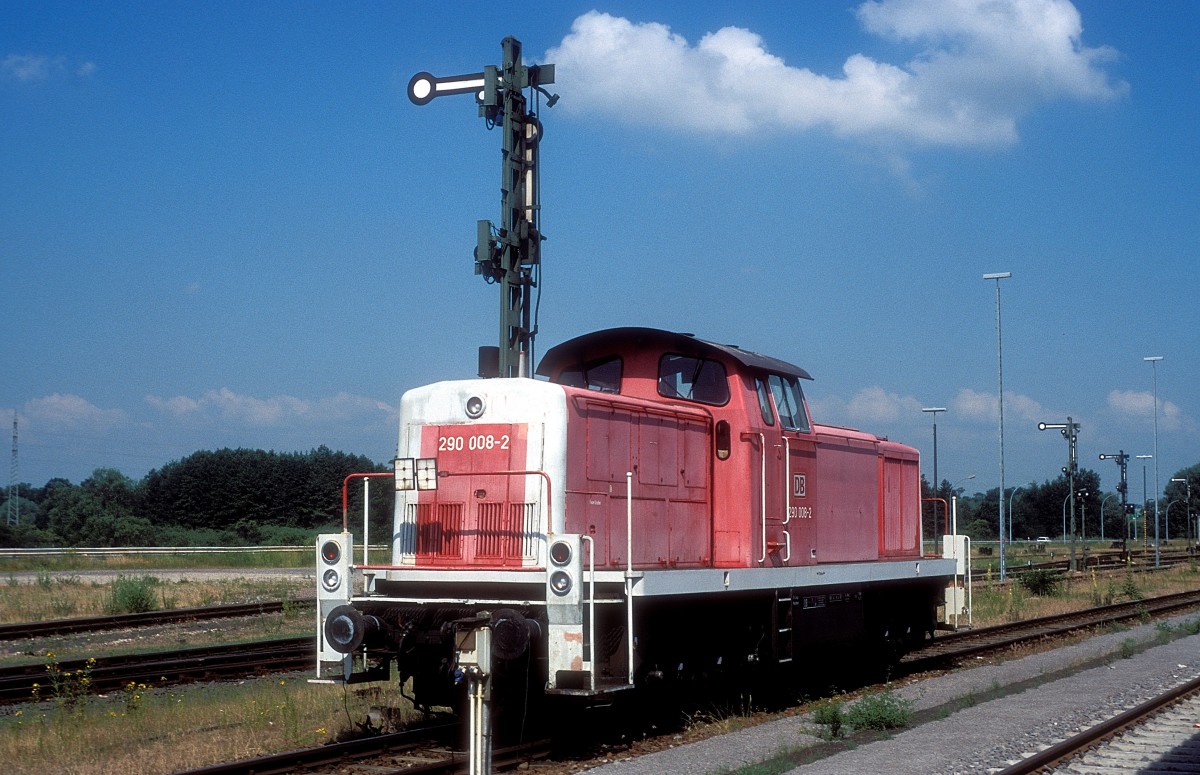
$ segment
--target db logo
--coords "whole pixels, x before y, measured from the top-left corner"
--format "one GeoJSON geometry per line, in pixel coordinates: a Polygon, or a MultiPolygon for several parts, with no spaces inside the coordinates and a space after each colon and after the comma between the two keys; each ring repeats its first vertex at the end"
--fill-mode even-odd
{"type": "Polygon", "coordinates": [[[792,493],[793,497],[806,497],[806,475],[803,473],[796,473],[793,477],[792,493]]]}

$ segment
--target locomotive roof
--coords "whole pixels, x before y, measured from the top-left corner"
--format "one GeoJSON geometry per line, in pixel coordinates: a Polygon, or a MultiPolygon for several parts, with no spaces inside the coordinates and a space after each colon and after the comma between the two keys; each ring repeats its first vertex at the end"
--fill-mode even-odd
{"type": "Polygon", "coordinates": [[[686,355],[703,356],[721,354],[748,368],[806,379],[813,379],[805,370],[787,362],[730,345],[720,344],[700,339],[691,334],[641,327],[622,327],[603,330],[583,335],[556,345],[546,352],[537,368],[537,374],[547,376],[562,368],[631,349],[658,349],[686,355]]]}

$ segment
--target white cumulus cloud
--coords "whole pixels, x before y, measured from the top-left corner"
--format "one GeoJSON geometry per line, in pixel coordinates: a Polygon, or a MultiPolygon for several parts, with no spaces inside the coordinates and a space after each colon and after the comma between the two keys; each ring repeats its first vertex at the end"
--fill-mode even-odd
{"type": "Polygon", "coordinates": [[[847,414],[854,422],[890,422],[905,416],[912,416],[921,409],[921,403],[912,397],[904,397],[889,393],[879,386],[872,386],[861,390],[851,398],[846,407],[847,414]]]}
{"type": "MultiPolygon", "coordinates": [[[[1151,391],[1131,391],[1113,390],[1108,394],[1107,401],[1108,407],[1119,415],[1141,419],[1153,418],[1154,396],[1151,391]]],[[[1184,416],[1180,407],[1172,402],[1160,399],[1158,403],[1158,414],[1160,427],[1167,431],[1177,430],[1184,425],[1184,416]]]]}
{"type": "Polygon", "coordinates": [[[728,136],[764,131],[795,131],[824,128],[840,135],[898,139],[925,144],[964,145],[1001,145],[1016,142],[1016,121],[1039,103],[1055,99],[1100,100],[1125,94],[1128,85],[1112,82],[1101,66],[1116,56],[1112,49],[1084,47],[1079,11],[1067,0],[1000,0],[984,3],[962,0],[881,0],[860,5],[856,14],[866,32],[913,48],[912,59],[902,63],[881,62],[860,53],[848,55],[838,75],[819,74],[771,53],[760,34],[731,26],[706,34],[694,45],[662,23],[633,21],[593,10],[577,18],[561,43],[547,52],[545,60],[556,64],[556,85],[564,95],[562,108],[592,115],[604,113],[635,125],[651,124],[685,131],[728,136]]]}
{"type": "Polygon", "coordinates": [[[396,409],[383,402],[343,392],[330,397],[310,400],[284,395],[260,398],[240,393],[224,388],[207,391],[198,397],[178,396],[168,398],[146,396],[146,403],[164,414],[182,419],[213,422],[220,421],[253,427],[274,427],[298,423],[309,424],[348,421],[365,416],[393,415],[396,409]]]}
{"type": "MultiPolygon", "coordinates": [[[[999,415],[999,406],[995,395],[985,392],[981,392],[968,388],[962,388],[952,401],[951,408],[955,415],[965,419],[980,422],[997,422],[999,415]]],[[[1039,402],[1026,395],[1005,391],[1005,410],[1006,422],[1010,418],[1032,421],[1040,421],[1046,419],[1047,412],[1039,402]]]]}
{"type": "Polygon", "coordinates": [[[128,420],[127,414],[118,409],[101,409],[78,395],[56,393],[45,397],[32,399],[26,402],[23,414],[33,428],[50,431],[105,431],[124,425],[128,420]]]}
{"type": "Polygon", "coordinates": [[[8,54],[0,63],[0,78],[12,80],[27,84],[37,83],[65,77],[71,74],[82,79],[91,78],[99,69],[94,62],[88,61],[72,67],[64,56],[53,57],[44,55],[18,54],[8,54]]]}
{"type": "Polygon", "coordinates": [[[0,64],[0,71],[5,77],[24,83],[38,82],[48,80],[54,72],[59,71],[63,68],[63,61],[45,56],[10,54],[0,64]]]}

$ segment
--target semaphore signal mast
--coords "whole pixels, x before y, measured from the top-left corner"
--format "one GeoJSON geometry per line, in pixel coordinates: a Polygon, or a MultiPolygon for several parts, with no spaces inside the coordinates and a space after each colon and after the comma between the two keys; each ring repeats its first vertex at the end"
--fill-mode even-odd
{"type": "Polygon", "coordinates": [[[502,217],[499,229],[489,220],[478,220],[474,271],[490,283],[501,284],[499,347],[480,347],[479,370],[480,377],[530,377],[537,323],[536,317],[541,258],[540,202],[538,160],[542,126],[538,119],[539,95],[547,96],[546,107],[552,107],[559,99],[543,87],[554,82],[554,64],[523,66],[521,58],[521,43],[511,36],[503,39],[504,66],[487,66],[479,73],[438,78],[427,72],[416,73],[408,84],[409,99],[421,106],[442,95],[475,93],[481,115],[489,128],[500,126],[503,134],[502,217]]]}

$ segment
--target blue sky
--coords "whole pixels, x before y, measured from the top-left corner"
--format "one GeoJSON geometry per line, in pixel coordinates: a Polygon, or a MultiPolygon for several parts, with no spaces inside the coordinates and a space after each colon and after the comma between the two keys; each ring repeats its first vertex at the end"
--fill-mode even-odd
{"type": "Polygon", "coordinates": [[[998,484],[996,295],[983,273],[1012,272],[1002,284],[1006,485],[1053,479],[1066,460],[1066,442],[1037,422],[1080,421],[1080,460],[1113,486],[1117,467],[1095,460],[1099,452],[1153,453],[1152,355],[1164,356],[1157,369],[1160,480],[1200,460],[1200,345],[1196,266],[1200,250],[1200,6],[1183,0],[1161,2],[884,0],[866,3],[523,3],[517,11],[494,3],[5,3],[0,8],[0,428],[20,417],[20,480],[85,479],[96,467],[115,467],[134,477],[200,449],[241,446],[290,451],[325,445],[384,461],[394,454],[398,397],[412,385],[474,374],[476,346],[495,343],[497,291],[472,274],[476,219],[499,220],[500,133],[487,131],[469,96],[444,97],[418,108],[404,94],[413,73],[462,74],[501,62],[501,38],[519,37],[528,63],[555,62],[560,103],[541,112],[544,268],[538,351],[582,332],[626,324],[669,328],[771,354],[810,370],[809,401],[816,421],[856,426],[919,446],[931,474],[932,428],[921,407],[946,406],[938,418],[939,476],[980,491],[998,484]]]}

